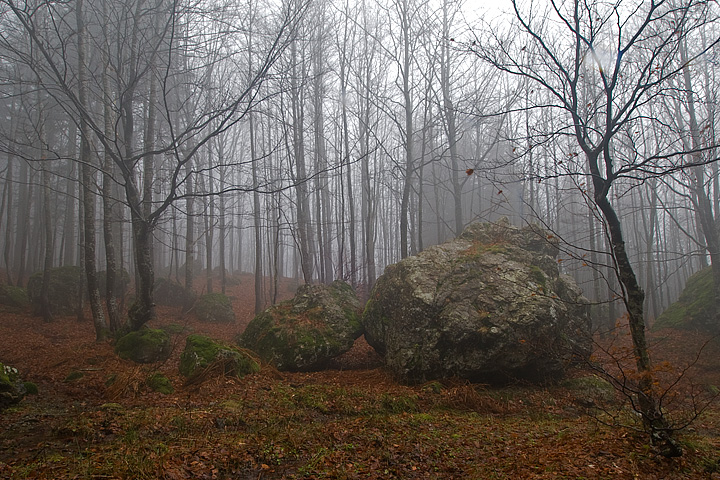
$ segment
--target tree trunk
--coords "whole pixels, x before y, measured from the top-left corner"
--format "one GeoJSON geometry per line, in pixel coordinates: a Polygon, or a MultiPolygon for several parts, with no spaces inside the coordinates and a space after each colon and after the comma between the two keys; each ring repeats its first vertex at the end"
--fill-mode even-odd
{"type": "Polygon", "coordinates": [[[409,242],[408,235],[409,225],[408,227],[409,205],[413,166],[413,102],[410,82],[411,72],[410,21],[410,16],[408,0],[401,0],[400,19],[403,50],[401,69],[402,81],[402,89],[404,113],[404,132],[403,140],[405,152],[405,159],[403,171],[403,186],[400,210],[400,232],[401,258],[407,258],[409,242]]]}
{"type": "MultiPolygon", "coordinates": [[[[107,334],[107,328],[99,292],[97,276],[96,258],[95,197],[92,187],[94,180],[90,147],[89,128],[85,117],[81,115],[80,124],[80,162],[82,166],[85,234],[84,246],[85,252],[85,268],[88,290],[88,296],[90,303],[96,335],[96,340],[101,341],[105,339],[107,334]]],[[[87,110],[87,74],[85,58],[85,29],[83,15],[83,8],[84,0],[78,0],[76,4],[77,35],[78,49],[78,96],[81,107],[87,110]]]]}
{"type": "Polygon", "coordinates": [[[40,89],[38,89],[38,103],[36,107],[38,110],[38,123],[37,127],[42,174],[43,198],[43,217],[45,242],[43,272],[41,291],[40,313],[45,322],[51,322],[53,318],[50,299],[50,271],[53,264],[52,260],[53,254],[52,217],[50,209],[51,204],[50,175],[46,161],[45,142],[44,133],[45,131],[42,100],[40,97],[40,89]]]}
{"type": "Polygon", "coordinates": [[[137,298],[130,308],[128,313],[131,330],[135,331],[139,329],[155,317],[155,307],[152,296],[154,281],[154,275],[152,245],[152,229],[150,224],[137,213],[135,209],[131,209],[136,272],[137,290],[137,298]]]}
{"type": "Polygon", "coordinates": [[[310,226],[311,216],[307,186],[307,175],[305,157],[304,132],[304,111],[303,100],[298,82],[298,59],[297,42],[293,41],[291,45],[292,68],[291,83],[292,137],[293,154],[296,168],[295,177],[297,228],[297,236],[300,252],[303,278],[306,284],[311,284],[313,280],[313,258],[311,250],[312,238],[312,230],[310,226]]]}
{"type": "Polygon", "coordinates": [[[18,198],[19,202],[17,221],[15,248],[15,270],[17,274],[16,286],[21,287],[25,287],[26,261],[29,225],[32,200],[33,187],[29,182],[29,168],[26,161],[21,163],[18,198]]]}
{"type": "MultiPolygon", "coordinates": [[[[644,315],[644,305],[645,295],[637,280],[635,273],[626,251],[620,219],[608,199],[609,182],[600,178],[598,164],[598,154],[589,153],[587,157],[593,179],[594,199],[602,213],[610,235],[611,247],[618,278],[623,291],[638,377],[638,407],[645,426],[650,433],[653,441],[662,443],[669,456],[677,456],[680,450],[671,437],[671,430],[658,402],[658,395],[655,390],[653,370],[647,345],[644,315]]],[[[604,151],[606,164],[610,164],[609,147],[606,142],[604,151]]]]}
{"type": "Polygon", "coordinates": [[[194,188],[191,171],[192,162],[186,162],[187,187],[186,210],[186,228],[184,282],[185,288],[189,291],[194,290],[194,279],[195,261],[194,257],[195,239],[194,210],[194,188]]]}
{"type": "Polygon", "coordinates": [[[262,249],[262,230],[260,196],[258,191],[259,185],[258,170],[259,164],[256,154],[254,113],[250,112],[249,124],[250,146],[251,153],[253,190],[253,209],[255,244],[254,286],[255,300],[254,314],[261,313],[264,306],[263,295],[263,272],[262,249]]]}
{"type": "Polygon", "coordinates": [[[451,180],[453,189],[454,211],[454,230],[455,236],[459,236],[464,227],[462,211],[462,190],[459,178],[459,167],[457,147],[457,130],[455,112],[450,91],[450,49],[449,45],[450,33],[450,28],[448,14],[448,3],[447,0],[443,3],[443,25],[441,67],[441,84],[443,97],[443,101],[451,165],[451,180]]]}
{"type": "MultiPolygon", "coordinates": [[[[5,240],[3,251],[3,256],[6,269],[6,280],[8,285],[13,285],[12,270],[13,265],[11,265],[10,259],[13,248],[12,233],[12,218],[11,214],[6,216],[5,232],[4,236],[5,240]]],[[[13,188],[12,188],[14,180],[13,169],[14,160],[9,152],[8,154],[7,167],[4,189],[4,195],[6,195],[6,204],[8,212],[13,212],[13,188]]]]}
{"type": "MultiPolygon", "coordinates": [[[[111,332],[116,333],[121,330],[122,326],[116,297],[117,293],[116,280],[118,276],[114,234],[113,230],[114,202],[112,197],[113,191],[113,162],[109,151],[105,151],[103,162],[103,183],[102,190],[103,212],[103,232],[105,248],[106,272],[106,285],[105,296],[109,327],[111,332]]],[[[102,77],[103,100],[104,133],[108,139],[113,135],[113,127],[112,96],[109,81],[109,74],[110,62],[108,49],[103,49],[103,60],[102,77]]],[[[103,22],[105,26],[109,24],[107,8],[107,1],[103,1],[103,22]]],[[[122,275],[120,282],[122,286],[122,275]]]]}

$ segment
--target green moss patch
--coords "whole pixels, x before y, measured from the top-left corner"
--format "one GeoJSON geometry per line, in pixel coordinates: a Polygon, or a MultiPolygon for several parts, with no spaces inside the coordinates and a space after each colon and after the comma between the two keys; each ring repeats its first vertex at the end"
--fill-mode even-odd
{"type": "Polygon", "coordinates": [[[227,296],[221,293],[205,294],[199,298],[195,306],[195,313],[199,320],[212,323],[235,323],[235,317],[230,300],[227,296]]]}
{"type": "Polygon", "coordinates": [[[657,319],[653,327],[654,331],[666,328],[674,328],[678,329],[691,328],[701,328],[716,331],[720,328],[715,321],[717,310],[714,295],[714,285],[711,267],[707,267],[691,276],[688,280],[678,300],[665,310],[657,319]]]}
{"type": "Polygon", "coordinates": [[[65,377],[64,382],[68,383],[76,381],[84,377],[85,373],[75,370],[73,371],[72,371],[65,377]]]}
{"type": "Polygon", "coordinates": [[[38,395],[39,391],[38,387],[35,383],[31,382],[23,382],[23,385],[26,391],[27,396],[28,395],[38,395]]]}
{"type": "Polygon", "coordinates": [[[585,376],[566,380],[561,384],[572,392],[575,402],[583,406],[593,406],[606,405],[615,401],[616,392],[614,387],[606,380],[596,375],[589,375],[585,376]]]}
{"type": "Polygon", "coordinates": [[[217,367],[218,373],[222,375],[233,375],[242,377],[248,374],[258,372],[260,368],[259,364],[246,352],[236,347],[230,346],[214,340],[206,336],[194,334],[187,337],[185,349],[181,355],[179,370],[182,375],[189,378],[195,377],[209,370],[213,370],[213,366],[217,367]]]}
{"type": "Polygon", "coordinates": [[[0,411],[18,403],[22,400],[26,393],[26,389],[20,379],[17,369],[7,365],[0,363],[0,411]]]}
{"type": "Polygon", "coordinates": [[[29,298],[25,289],[18,287],[6,285],[0,285],[0,305],[2,305],[18,309],[22,309],[27,308],[30,304],[29,298]]]}
{"type": "Polygon", "coordinates": [[[257,352],[263,360],[281,370],[300,371],[318,370],[326,367],[332,359],[348,351],[364,330],[361,321],[362,306],[358,300],[351,286],[343,282],[334,282],[330,285],[303,285],[293,299],[271,307],[255,317],[250,323],[238,341],[243,346],[257,352]]]}
{"type": "Polygon", "coordinates": [[[153,329],[145,328],[138,331],[131,332],[118,340],[115,347],[115,351],[121,358],[131,360],[137,363],[151,363],[167,359],[170,353],[170,337],[166,332],[160,329],[153,329]]]}
{"type": "Polygon", "coordinates": [[[147,379],[146,383],[152,390],[166,395],[174,393],[174,389],[168,377],[161,373],[155,373],[147,379]]]}

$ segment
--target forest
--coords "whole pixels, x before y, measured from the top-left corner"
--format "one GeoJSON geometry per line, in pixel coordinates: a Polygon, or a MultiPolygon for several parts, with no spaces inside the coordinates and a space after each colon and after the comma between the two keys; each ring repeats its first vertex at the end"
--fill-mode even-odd
{"type": "Polygon", "coordinates": [[[720,176],[715,139],[715,107],[719,93],[720,9],[705,0],[508,0],[488,3],[457,0],[0,0],[0,478],[720,478],[720,356],[720,176]],[[342,340],[302,336],[319,311],[343,311],[342,340]],[[164,337],[161,351],[130,359],[121,348],[149,332],[164,337]],[[268,338],[283,329],[305,356],[311,343],[329,358],[311,360],[282,352],[268,338]],[[192,343],[215,354],[196,371],[185,363],[192,343]],[[468,356],[496,350],[495,368],[469,366],[468,356]]]}

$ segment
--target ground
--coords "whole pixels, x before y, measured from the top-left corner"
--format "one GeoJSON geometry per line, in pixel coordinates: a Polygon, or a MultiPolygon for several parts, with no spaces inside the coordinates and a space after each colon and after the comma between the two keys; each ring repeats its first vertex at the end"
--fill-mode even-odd
{"type": "MultiPolygon", "coordinates": [[[[568,383],[551,386],[514,385],[491,387],[457,381],[435,382],[411,387],[400,385],[383,369],[378,357],[362,339],[330,370],[314,373],[281,373],[268,366],[245,378],[211,377],[187,385],[178,372],[179,357],[189,333],[201,333],[230,343],[252,318],[252,279],[248,275],[229,291],[237,318],[235,325],[202,323],[172,307],[162,307],[152,327],[165,327],[172,335],[173,354],[167,362],[140,366],[116,357],[110,343],[95,343],[92,323],[61,316],[50,324],[24,313],[0,312],[0,360],[17,368],[25,380],[36,383],[41,393],[0,414],[0,479],[230,479],[322,478],[603,479],[720,479],[720,405],[712,405],[679,435],[686,455],[672,460],[658,456],[642,434],[633,430],[632,413],[618,408],[615,419],[587,406],[587,399],[568,383]],[[175,392],[166,396],[146,386],[148,378],[159,371],[171,379],[175,392]],[[606,423],[628,424],[624,428],[606,423]]],[[[699,333],[664,331],[652,334],[656,358],[668,379],[693,359],[707,339],[699,333]]],[[[720,345],[712,338],[683,380],[692,379],[701,394],[714,393],[720,385],[720,345]]],[[[612,365],[605,353],[622,354],[625,340],[621,337],[598,339],[597,360],[612,365]]],[[[690,412],[686,385],[671,405],[675,413],[690,412]]],[[[593,373],[580,368],[571,373],[579,378],[593,373]]]]}

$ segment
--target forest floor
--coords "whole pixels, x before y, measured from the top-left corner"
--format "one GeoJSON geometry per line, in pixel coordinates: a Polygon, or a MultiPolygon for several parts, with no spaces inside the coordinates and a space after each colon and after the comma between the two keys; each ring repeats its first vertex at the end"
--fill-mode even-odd
{"type": "MultiPolygon", "coordinates": [[[[238,320],[234,325],[206,325],[171,308],[161,308],[153,326],[176,324],[172,356],[164,363],[140,366],[117,358],[110,343],[95,343],[92,322],[60,317],[50,324],[24,313],[0,312],[0,361],[18,368],[24,380],[38,384],[39,395],[28,396],[22,403],[0,413],[0,479],[227,479],[320,478],[579,479],[720,479],[720,404],[712,404],[678,435],[686,455],[669,460],[657,454],[645,435],[631,428],[638,423],[627,409],[612,400],[607,412],[593,407],[573,382],[550,386],[515,385],[492,387],[456,381],[413,386],[397,384],[362,338],[339,362],[336,369],[313,373],[281,373],[268,366],[244,378],[212,378],[200,384],[184,385],[177,368],[187,333],[201,333],[230,342],[252,319],[252,279],[248,276],[230,290],[238,320]],[[152,392],[144,382],[155,371],[169,376],[176,390],[168,395],[152,392]],[[108,388],[105,383],[112,375],[117,381],[108,388]]],[[[693,414],[692,402],[720,387],[720,342],[711,339],[696,362],[704,336],[690,332],[664,331],[653,335],[656,358],[670,379],[682,366],[695,363],[679,384],[677,396],[668,395],[675,418],[693,414]],[[692,380],[700,396],[690,396],[687,381],[692,380]]],[[[570,373],[577,378],[592,374],[581,369],[570,373]]]]}

